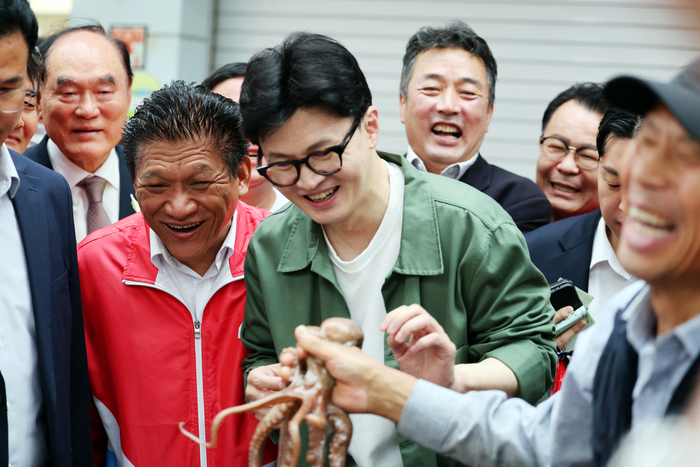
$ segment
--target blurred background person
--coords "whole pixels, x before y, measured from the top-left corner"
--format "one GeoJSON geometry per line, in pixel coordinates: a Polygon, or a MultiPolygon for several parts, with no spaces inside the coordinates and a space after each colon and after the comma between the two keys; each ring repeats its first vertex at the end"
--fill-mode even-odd
{"type": "MultiPolygon", "coordinates": [[[[248,153],[250,157],[253,169],[251,173],[248,192],[242,195],[240,199],[247,204],[273,212],[285,205],[288,201],[271,183],[257,172],[258,160],[258,146],[248,142],[248,153]]],[[[208,90],[224,96],[238,103],[240,99],[241,89],[244,80],[247,63],[243,62],[237,62],[224,65],[215,71],[202,82],[202,86],[208,90]]]]}
{"type": "Polygon", "coordinates": [[[14,129],[7,137],[5,141],[7,147],[19,153],[24,153],[28,146],[37,129],[38,123],[38,116],[36,107],[37,103],[36,93],[43,66],[41,56],[36,47],[29,55],[27,63],[27,72],[25,78],[25,89],[33,90],[34,95],[27,94],[26,98],[25,105],[17,124],[14,129]]]}
{"type": "Polygon", "coordinates": [[[537,162],[536,181],[549,200],[552,206],[552,221],[583,214],[593,211],[599,206],[597,188],[597,179],[598,155],[596,147],[596,134],[601,119],[608,106],[603,94],[603,86],[596,83],[578,83],[562,92],[551,101],[545,111],[542,121],[542,133],[540,139],[540,154],[537,162]]]}
{"type": "MultiPolygon", "coordinates": [[[[601,121],[596,140],[599,161],[597,171],[597,192],[601,207],[590,213],[565,219],[540,228],[525,235],[532,260],[550,284],[561,278],[569,279],[579,288],[595,297],[587,308],[594,319],[598,321],[601,312],[609,299],[633,280],[620,264],[616,255],[623,219],[622,194],[619,177],[622,163],[640,124],[640,119],[637,115],[615,108],[609,108],[601,121]]],[[[565,345],[580,328],[575,325],[571,331],[563,334],[557,341],[560,349],[573,350],[573,341],[565,345]]]]}

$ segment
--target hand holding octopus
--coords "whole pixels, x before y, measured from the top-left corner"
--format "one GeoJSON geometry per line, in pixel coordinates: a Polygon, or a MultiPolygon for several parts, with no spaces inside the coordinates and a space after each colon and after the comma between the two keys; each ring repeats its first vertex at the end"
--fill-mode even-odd
{"type": "MultiPolygon", "coordinates": [[[[301,449],[299,426],[302,420],[307,423],[309,430],[309,449],[305,458],[314,467],[324,466],[325,443],[330,433],[334,433],[330,447],[329,460],[331,467],[343,467],[352,431],[352,425],[346,412],[330,400],[335,381],[329,374],[321,360],[294,348],[288,348],[281,351],[280,360],[285,363],[283,376],[290,381],[288,386],[276,393],[245,405],[225,409],[216,415],[212,424],[210,442],[206,443],[184,429],[184,422],[179,425],[181,432],[197,443],[212,447],[216,446],[219,426],[226,417],[236,413],[251,412],[262,407],[273,406],[259,423],[250,444],[249,467],[261,467],[262,450],[265,439],[273,429],[280,428],[278,467],[293,467],[297,465],[301,449]],[[297,358],[301,354],[305,357],[297,358]]],[[[320,327],[307,326],[306,330],[316,336],[338,344],[361,346],[363,338],[362,330],[348,318],[331,318],[324,321],[320,327]]]]}

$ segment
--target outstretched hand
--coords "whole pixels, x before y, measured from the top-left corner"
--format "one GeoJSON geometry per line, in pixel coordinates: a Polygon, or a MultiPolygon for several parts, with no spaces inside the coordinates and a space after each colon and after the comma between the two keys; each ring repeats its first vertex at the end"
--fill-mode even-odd
{"type": "Polygon", "coordinates": [[[321,339],[308,332],[305,326],[298,326],[295,333],[298,344],[295,352],[283,352],[280,357],[283,375],[288,377],[291,371],[285,370],[292,366],[295,358],[303,359],[309,354],[323,360],[327,369],[336,382],[332,398],[335,404],[352,413],[374,413],[398,422],[404,404],[416,380],[410,376],[381,364],[365,354],[359,348],[352,346],[345,346],[321,339]]]}
{"type": "Polygon", "coordinates": [[[387,341],[401,370],[417,378],[423,379],[447,388],[453,388],[455,381],[455,363],[456,347],[437,320],[418,304],[407,306],[402,306],[388,313],[379,329],[389,334],[387,341]]]}

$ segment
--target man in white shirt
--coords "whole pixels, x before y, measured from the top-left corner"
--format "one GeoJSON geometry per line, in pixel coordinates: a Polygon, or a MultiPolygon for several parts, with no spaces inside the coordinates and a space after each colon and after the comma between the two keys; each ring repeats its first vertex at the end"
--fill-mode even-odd
{"type": "Polygon", "coordinates": [[[77,242],[96,230],[134,213],[130,196],[134,191],[124,159],[123,150],[119,144],[131,99],[130,89],[133,78],[127,50],[122,41],[107,37],[100,24],[67,29],[54,34],[41,44],[40,49],[45,61],[45,73],[39,89],[39,116],[46,129],[47,137],[38,145],[27,150],[25,156],[63,175],[71,187],[76,235],[77,242]]]}
{"type": "Polygon", "coordinates": [[[454,21],[441,28],[423,27],[408,40],[403,61],[400,89],[400,106],[401,120],[405,125],[409,146],[406,157],[419,170],[437,174],[466,183],[496,200],[513,219],[520,230],[525,233],[550,222],[551,207],[544,193],[530,180],[488,163],[478,151],[488,130],[494,107],[497,66],[487,42],[461,21],[454,21]]]}
{"type": "MultiPolygon", "coordinates": [[[[246,192],[250,169],[237,105],[221,96],[177,80],[146,98],[124,129],[124,148],[142,211],[94,233],[78,245],[78,262],[84,276],[82,285],[91,392],[101,423],[93,424],[93,446],[96,459],[115,459],[119,465],[178,465],[182,466],[243,465],[247,463],[249,442],[258,422],[252,414],[243,414],[226,424],[218,448],[208,450],[181,435],[178,423],[204,440],[215,415],[224,408],[245,403],[241,363],[245,355],[239,336],[247,289],[243,281],[243,263],[251,236],[266,212],[237,201],[246,192]]],[[[275,459],[274,451],[267,450],[265,463],[275,459]]]]}
{"type": "Polygon", "coordinates": [[[26,0],[0,0],[0,142],[0,222],[0,353],[0,466],[91,466],[89,389],[76,251],[68,186],[61,176],[8,149],[3,141],[14,128],[33,91],[27,88],[25,78],[29,50],[33,50],[37,40],[38,24],[26,0]]]}
{"type": "MultiPolygon", "coordinates": [[[[625,155],[639,126],[639,116],[614,108],[609,108],[601,120],[596,140],[599,159],[597,170],[597,185],[600,208],[590,213],[565,219],[543,227],[525,235],[532,261],[540,270],[550,284],[561,278],[570,279],[577,287],[595,297],[588,308],[594,320],[599,320],[601,312],[608,300],[633,280],[620,264],[616,255],[623,218],[623,209],[619,173],[625,155]]],[[[586,322],[582,321],[556,339],[559,347],[568,351],[573,349],[575,339],[569,342],[586,322]]]]}

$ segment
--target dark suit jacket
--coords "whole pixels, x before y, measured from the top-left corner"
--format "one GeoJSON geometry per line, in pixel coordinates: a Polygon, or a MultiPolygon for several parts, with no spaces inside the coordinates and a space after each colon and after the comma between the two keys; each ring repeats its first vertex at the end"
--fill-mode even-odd
{"type": "Polygon", "coordinates": [[[587,292],[589,284],[589,269],[592,256],[593,240],[598,223],[601,217],[601,211],[598,209],[590,213],[561,220],[538,229],[525,235],[531,258],[536,267],[542,272],[550,284],[561,278],[569,279],[578,287],[587,292]]]}
{"type": "MultiPolygon", "coordinates": [[[[131,204],[130,194],[135,194],[131,176],[126,164],[124,151],[121,145],[117,145],[115,149],[119,160],[120,185],[119,190],[119,198],[120,202],[119,211],[119,220],[134,214],[134,210],[131,204]]],[[[24,155],[43,166],[53,170],[53,168],[47,151],[48,136],[45,136],[39,144],[26,150],[24,155]]]]}
{"type": "Polygon", "coordinates": [[[523,233],[531,231],[549,223],[551,219],[552,208],[546,196],[533,181],[505,170],[497,166],[489,164],[481,155],[477,155],[477,159],[459,180],[468,184],[496,200],[513,219],[517,226],[523,233]]]}
{"type": "MultiPolygon", "coordinates": [[[[64,178],[14,152],[10,152],[20,178],[20,185],[13,202],[26,258],[32,305],[35,319],[39,374],[45,409],[51,459],[53,467],[92,466],[90,419],[90,397],[77,259],[70,190],[64,178]]],[[[0,465],[7,465],[8,440],[6,403],[0,411],[0,465]]]]}

